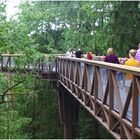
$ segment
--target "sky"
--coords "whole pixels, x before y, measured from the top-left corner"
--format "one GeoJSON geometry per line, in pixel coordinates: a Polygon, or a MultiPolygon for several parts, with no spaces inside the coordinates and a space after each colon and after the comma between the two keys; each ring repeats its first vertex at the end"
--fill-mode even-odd
{"type": "Polygon", "coordinates": [[[9,18],[14,15],[14,14],[18,12],[18,7],[17,7],[20,3],[22,0],[5,0],[6,2],[6,13],[9,18]]]}

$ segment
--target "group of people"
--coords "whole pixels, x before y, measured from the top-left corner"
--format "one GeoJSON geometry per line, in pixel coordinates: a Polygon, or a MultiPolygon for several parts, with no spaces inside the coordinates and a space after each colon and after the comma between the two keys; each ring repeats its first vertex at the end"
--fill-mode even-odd
{"type": "Polygon", "coordinates": [[[82,58],[83,56],[83,52],[80,48],[76,51],[69,50],[66,52],[66,56],[71,57],[82,58]]]}
{"type": "MultiPolygon", "coordinates": [[[[137,51],[133,49],[132,48],[129,52],[129,58],[125,57],[127,58],[123,58],[119,59],[113,52],[113,48],[109,48],[107,51],[107,55],[103,57],[102,58],[103,61],[106,62],[118,64],[122,64],[124,65],[136,67],[140,67],[140,42],[138,45],[138,49],[137,51]]],[[[76,50],[78,51],[73,52],[69,50],[66,54],[68,56],[72,56],[78,58],[82,58],[83,56],[83,51],[80,49],[76,50]]],[[[87,52],[86,54],[86,58],[90,60],[94,59],[93,58],[93,54],[91,52],[87,52]]]]}
{"type": "MultiPolygon", "coordinates": [[[[122,58],[119,60],[117,56],[113,53],[113,49],[111,48],[108,49],[107,52],[108,53],[106,57],[105,55],[104,62],[107,62],[112,63],[125,65],[127,66],[140,67],[140,44],[139,42],[138,49],[137,51],[133,49],[130,49],[129,52],[129,58],[125,57],[127,58],[122,58]]],[[[131,82],[132,78],[133,80],[133,75],[129,73],[125,74],[125,81],[123,78],[123,74],[122,72],[118,72],[118,81],[120,81],[120,84],[122,88],[124,84],[126,88],[125,88],[127,93],[128,93],[131,82]]]]}
{"type": "MultiPolygon", "coordinates": [[[[107,53],[107,55],[105,56],[100,57],[100,60],[106,62],[111,63],[124,65],[128,66],[139,67],[140,69],[140,43],[138,44],[138,48],[137,50],[131,49],[129,51],[129,58],[125,57],[126,58],[118,58],[118,56],[114,54],[113,49],[114,48],[108,48],[107,53]]],[[[122,90],[124,86],[125,88],[126,93],[128,93],[131,82],[132,82],[133,76],[131,73],[126,73],[120,72],[118,71],[117,73],[118,85],[122,90]]],[[[73,56],[71,57],[81,58],[83,57],[90,60],[94,60],[94,59],[99,56],[93,56],[95,55],[90,52],[85,53],[87,54],[83,54],[83,51],[80,49],[76,50],[78,51],[73,52],[73,53],[69,51],[69,52],[66,53],[67,56],[73,56]]]]}
{"type": "MultiPolygon", "coordinates": [[[[73,51],[69,50],[66,52],[66,56],[71,57],[81,58],[84,57],[83,51],[79,48],[77,51],[73,51]]],[[[94,59],[93,58],[93,54],[91,52],[87,52],[86,54],[86,58],[90,60],[94,59]]]]}
{"type": "Polygon", "coordinates": [[[133,49],[132,48],[129,52],[129,58],[125,57],[127,58],[125,58],[120,59],[120,62],[118,58],[114,53],[113,55],[113,49],[111,48],[109,48],[107,52],[108,54],[104,59],[105,62],[114,63],[119,64],[123,64],[127,66],[140,67],[140,44],[139,42],[138,49],[137,51],[133,49]]]}

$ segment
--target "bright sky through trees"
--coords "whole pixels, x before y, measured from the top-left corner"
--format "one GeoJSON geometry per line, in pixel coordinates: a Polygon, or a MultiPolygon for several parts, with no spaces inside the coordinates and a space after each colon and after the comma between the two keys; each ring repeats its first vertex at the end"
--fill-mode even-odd
{"type": "Polygon", "coordinates": [[[18,12],[18,5],[20,4],[21,0],[6,0],[3,2],[6,2],[6,14],[8,18],[9,18],[18,12]]]}
{"type": "MultiPolygon", "coordinates": [[[[6,14],[8,18],[8,19],[12,16],[18,12],[19,12],[19,11],[18,7],[21,2],[30,1],[28,2],[37,1],[42,1],[40,0],[0,0],[0,2],[2,2],[6,3],[6,14]]],[[[48,0],[43,0],[46,1],[48,0]]]]}

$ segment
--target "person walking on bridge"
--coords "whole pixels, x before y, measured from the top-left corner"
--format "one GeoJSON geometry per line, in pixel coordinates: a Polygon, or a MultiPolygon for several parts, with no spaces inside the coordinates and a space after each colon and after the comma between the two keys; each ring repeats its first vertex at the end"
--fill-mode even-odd
{"type": "Polygon", "coordinates": [[[131,58],[127,60],[124,65],[130,66],[137,67],[139,66],[139,62],[140,61],[136,60],[135,56],[136,58],[136,51],[133,49],[132,48],[129,52],[129,58],[131,58]]]}
{"type": "MultiPolygon", "coordinates": [[[[124,65],[129,66],[138,67],[139,65],[139,61],[135,59],[136,54],[136,50],[132,49],[129,51],[129,58],[124,64],[124,65]]],[[[125,86],[126,92],[128,95],[130,88],[130,87],[133,77],[133,75],[129,73],[126,73],[125,78],[125,86]]],[[[132,110],[132,100],[130,103],[130,111],[131,109],[130,113],[132,110]]]]}
{"type": "Polygon", "coordinates": [[[86,54],[86,58],[89,60],[92,60],[93,58],[93,56],[91,52],[87,52],[86,54]]]}
{"type": "Polygon", "coordinates": [[[140,67],[140,42],[138,45],[138,49],[135,56],[135,59],[139,61],[139,69],[140,67]]]}
{"type": "Polygon", "coordinates": [[[113,53],[113,48],[108,48],[107,53],[107,54],[104,59],[104,62],[115,63],[115,64],[119,64],[119,62],[118,57],[114,54],[113,53]]]}
{"type": "Polygon", "coordinates": [[[75,52],[75,56],[78,58],[82,58],[83,54],[83,51],[80,49],[79,49],[75,52]]]}
{"type": "MultiPolygon", "coordinates": [[[[124,65],[129,66],[138,67],[139,65],[139,61],[135,59],[136,51],[133,49],[132,48],[129,52],[129,58],[124,64],[124,65]]],[[[133,79],[133,75],[129,73],[127,73],[125,77],[125,82],[126,84],[125,85],[129,87],[132,80],[133,79]]]]}
{"type": "Polygon", "coordinates": [[[66,53],[67,58],[68,57],[72,57],[72,52],[70,48],[66,53]]]}

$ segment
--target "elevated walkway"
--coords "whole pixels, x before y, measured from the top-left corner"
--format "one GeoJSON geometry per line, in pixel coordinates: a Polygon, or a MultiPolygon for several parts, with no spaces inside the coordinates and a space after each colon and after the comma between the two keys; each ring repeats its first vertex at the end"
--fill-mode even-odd
{"type": "Polygon", "coordinates": [[[34,63],[28,62],[24,64],[20,63],[22,60],[20,56],[2,55],[1,58],[0,68],[1,72],[7,71],[8,72],[17,71],[21,70],[25,72],[33,72],[42,77],[53,81],[57,81],[58,88],[61,93],[59,97],[60,99],[60,109],[61,119],[65,126],[70,123],[71,127],[65,127],[66,138],[69,138],[69,135],[72,135],[74,127],[72,125],[76,123],[77,119],[76,114],[78,106],[77,103],[79,103],[95,118],[112,134],[114,138],[130,138],[128,139],[136,138],[140,138],[140,69],[116,64],[107,63],[96,60],[79,59],[77,58],[61,56],[56,56],[56,59],[50,62],[45,62],[41,59],[34,63]],[[67,115],[69,110],[73,112],[73,116],[67,115]],[[75,105],[75,109],[70,107],[75,105]]]}

